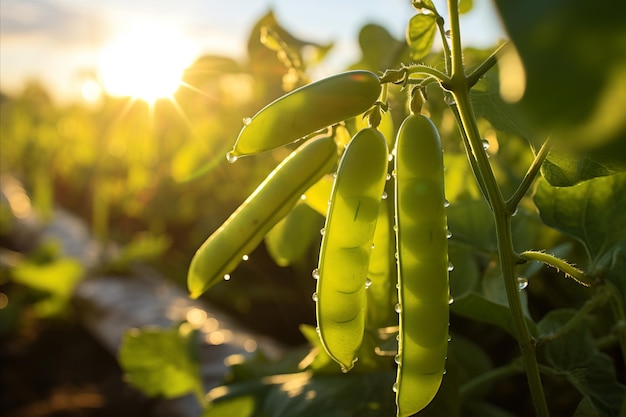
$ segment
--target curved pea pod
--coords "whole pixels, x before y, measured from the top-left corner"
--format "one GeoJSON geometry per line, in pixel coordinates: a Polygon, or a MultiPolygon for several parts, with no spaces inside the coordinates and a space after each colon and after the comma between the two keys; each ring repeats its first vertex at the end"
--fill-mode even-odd
{"type": "Polygon", "coordinates": [[[243,256],[249,253],[261,242],[266,233],[292,209],[306,190],[334,167],[337,161],[337,147],[332,137],[323,137],[306,143],[294,151],[274,169],[258,187],[226,221],[206,240],[193,257],[188,273],[188,286],[191,297],[197,297],[228,274],[241,262],[243,256]]]}
{"type": "Polygon", "coordinates": [[[399,321],[398,366],[396,386],[396,400],[399,417],[413,415],[429,404],[438,391],[444,374],[448,340],[449,306],[447,227],[445,208],[443,159],[439,135],[435,126],[429,119],[421,115],[411,115],[406,118],[398,132],[396,144],[395,173],[395,190],[396,237],[398,252],[398,303],[399,321]]]}
{"type": "Polygon", "coordinates": [[[371,72],[362,70],[354,70],[334,75],[309,84],[292,91],[267,105],[245,123],[229,156],[236,157],[262,152],[289,144],[311,133],[363,113],[375,103],[381,93],[381,85],[377,76],[371,72]]]}
{"type": "Polygon", "coordinates": [[[366,307],[366,283],[373,238],[387,173],[388,159],[388,148],[384,136],[374,128],[367,128],[358,132],[349,143],[342,157],[333,186],[320,251],[316,293],[317,297],[316,312],[321,341],[328,354],[346,371],[351,370],[363,338],[366,307]]]}

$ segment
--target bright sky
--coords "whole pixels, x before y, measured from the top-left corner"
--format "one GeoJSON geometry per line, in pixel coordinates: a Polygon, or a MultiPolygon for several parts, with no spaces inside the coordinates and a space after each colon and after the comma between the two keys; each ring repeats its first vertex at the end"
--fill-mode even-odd
{"type": "MultiPolygon", "coordinates": [[[[3,0],[0,4],[0,89],[11,93],[19,91],[25,81],[36,78],[42,80],[57,99],[79,98],[85,79],[102,66],[102,55],[108,53],[121,34],[129,31],[139,22],[151,25],[158,24],[177,36],[182,60],[192,61],[204,53],[216,53],[235,58],[244,58],[246,41],[252,24],[270,8],[274,10],[280,23],[297,36],[322,43],[334,41],[336,46],[329,56],[326,70],[330,72],[341,70],[359,57],[356,41],[360,27],[367,23],[377,23],[384,26],[398,38],[404,37],[406,24],[414,13],[409,0],[322,0],[314,1],[292,0],[67,0],[3,0]]],[[[462,19],[463,43],[481,47],[491,46],[503,34],[489,0],[474,0],[474,10],[462,19]]],[[[434,0],[441,14],[445,12],[445,0],[434,0]]]]}

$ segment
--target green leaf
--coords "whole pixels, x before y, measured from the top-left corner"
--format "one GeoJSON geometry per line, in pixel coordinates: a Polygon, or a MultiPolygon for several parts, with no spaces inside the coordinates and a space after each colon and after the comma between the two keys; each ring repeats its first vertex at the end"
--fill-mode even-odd
{"type": "Polygon", "coordinates": [[[274,226],[265,237],[265,243],[270,255],[277,265],[285,267],[303,259],[309,249],[315,240],[320,238],[319,230],[323,225],[323,217],[307,205],[303,203],[299,203],[293,208],[291,212],[274,226]]]}
{"type": "Polygon", "coordinates": [[[432,47],[437,29],[436,20],[436,16],[433,14],[415,14],[410,20],[407,30],[407,42],[411,50],[413,60],[421,60],[429,54],[432,47]]]}
{"type": "Polygon", "coordinates": [[[203,391],[199,368],[197,333],[186,324],[170,329],[155,328],[131,329],[124,334],[118,357],[121,366],[131,384],[137,387],[149,396],[163,396],[167,398],[179,397],[189,393],[194,393],[202,403],[203,391]]]}
{"type": "Polygon", "coordinates": [[[70,258],[61,258],[57,259],[47,260],[43,262],[38,262],[34,259],[28,259],[16,266],[11,272],[12,280],[36,290],[43,291],[48,296],[37,302],[35,308],[38,314],[42,316],[48,316],[57,314],[63,311],[67,306],[76,284],[84,277],[84,268],[77,260],[70,258]]]}
{"type": "Polygon", "coordinates": [[[436,11],[435,6],[432,0],[413,0],[412,2],[412,6],[416,9],[418,10],[425,9],[432,11],[434,14],[436,11]]]}
{"type": "Polygon", "coordinates": [[[581,156],[561,151],[551,150],[541,168],[541,172],[543,176],[550,185],[557,186],[569,186],[574,185],[582,181],[611,174],[611,170],[605,166],[588,156],[581,156]]]}
{"type": "Polygon", "coordinates": [[[542,336],[549,339],[542,346],[544,361],[566,378],[583,396],[583,402],[579,407],[578,413],[593,411],[596,415],[604,417],[614,416],[618,414],[626,391],[626,387],[617,381],[614,364],[611,358],[595,348],[589,326],[584,320],[577,326],[565,333],[554,337],[564,325],[573,318],[577,311],[569,309],[562,309],[549,312],[541,321],[538,326],[542,336]]]}
{"type": "Polygon", "coordinates": [[[395,378],[395,372],[389,370],[384,372],[336,374],[316,374],[305,372],[270,376],[255,381],[219,387],[209,392],[208,397],[212,399],[211,404],[202,417],[225,417],[223,410],[227,403],[237,412],[229,415],[240,415],[233,402],[240,401],[241,410],[250,410],[250,400],[242,401],[237,398],[254,398],[255,406],[254,413],[242,414],[249,417],[375,417],[395,415],[394,394],[391,387],[395,378]]]}
{"type": "MultiPolygon", "coordinates": [[[[452,313],[474,320],[493,325],[508,332],[510,334],[515,337],[515,331],[510,310],[507,305],[493,301],[478,292],[470,292],[454,299],[453,303],[450,307],[452,313]]],[[[527,324],[532,334],[536,333],[535,324],[530,318],[527,318],[527,324]]]]}
{"type": "Polygon", "coordinates": [[[366,24],[361,29],[359,33],[358,39],[361,52],[361,59],[349,68],[354,69],[366,69],[372,71],[382,71],[388,68],[399,66],[399,55],[406,55],[406,44],[393,37],[385,27],[375,24],[366,24]],[[399,54],[400,50],[404,54],[399,54]]]}
{"type": "Polygon", "coordinates": [[[626,173],[600,177],[581,182],[571,187],[552,187],[544,180],[540,181],[534,198],[536,204],[539,209],[541,218],[545,224],[581,241],[587,250],[593,267],[598,262],[606,255],[613,252],[617,246],[623,244],[626,236],[626,178],[626,173]]]}
{"type": "Polygon", "coordinates": [[[585,0],[561,0],[553,1],[533,0],[522,2],[495,0],[505,27],[517,49],[525,70],[526,86],[523,98],[516,106],[538,129],[552,132],[556,138],[571,147],[575,146],[582,149],[602,147],[613,141],[620,144],[621,151],[606,156],[620,162],[623,167],[626,162],[626,119],[622,116],[626,98],[626,25],[622,22],[626,12],[626,2],[610,0],[598,0],[591,5],[585,0]]]}
{"type": "Polygon", "coordinates": [[[467,244],[481,251],[493,252],[497,249],[495,234],[495,228],[492,215],[488,205],[484,200],[469,200],[453,204],[447,208],[448,224],[449,229],[452,233],[452,237],[453,241],[458,243],[467,244]]]}

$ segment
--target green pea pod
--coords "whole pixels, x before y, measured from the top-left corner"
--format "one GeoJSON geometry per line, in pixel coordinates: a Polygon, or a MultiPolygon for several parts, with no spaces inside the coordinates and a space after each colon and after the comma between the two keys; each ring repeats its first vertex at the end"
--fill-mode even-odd
{"type": "Polygon", "coordinates": [[[268,232],[265,237],[265,244],[269,254],[277,265],[284,267],[291,265],[303,259],[315,241],[319,244],[320,235],[319,231],[323,222],[323,217],[313,209],[303,202],[297,204],[291,211],[268,232]]]}
{"type": "Polygon", "coordinates": [[[395,170],[396,180],[395,184],[396,238],[398,250],[398,303],[399,321],[398,366],[396,386],[396,403],[400,417],[413,415],[429,404],[439,389],[444,372],[448,341],[449,303],[447,229],[445,209],[443,157],[439,135],[435,126],[427,117],[418,114],[408,116],[399,128],[396,144],[395,170]]]}
{"type": "Polygon", "coordinates": [[[368,313],[367,322],[369,327],[380,328],[397,325],[397,316],[393,310],[393,306],[397,303],[397,292],[395,286],[397,279],[397,271],[395,259],[395,236],[393,230],[394,217],[393,212],[393,200],[387,197],[381,204],[373,240],[373,246],[368,269],[369,287],[367,293],[368,313]]]}
{"type": "Polygon", "coordinates": [[[265,151],[289,144],[311,133],[363,113],[375,103],[381,93],[381,86],[378,77],[370,71],[356,70],[334,75],[301,87],[279,98],[266,106],[245,123],[229,156],[230,159],[265,151]]]}
{"type": "Polygon", "coordinates": [[[188,273],[188,287],[192,298],[198,297],[211,286],[218,282],[241,262],[243,256],[247,254],[259,244],[267,232],[290,211],[306,190],[334,167],[337,160],[337,147],[332,137],[323,137],[306,143],[294,151],[274,169],[258,187],[226,221],[223,225],[206,240],[193,257],[188,273]]]}
{"type": "Polygon", "coordinates": [[[388,158],[388,149],[386,140],[380,132],[372,128],[367,128],[358,132],[349,143],[342,157],[333,186],[321,245],[318,271],[319,275],[316,289],[317,301],[316,309],[318,326],[322,343],[329,355],[346,371],[352,368],[359,348],[362,343],[365,323],[366,299],[366,284],[369,260],[372,249],[372,243],[387,174],[388,158]]]}

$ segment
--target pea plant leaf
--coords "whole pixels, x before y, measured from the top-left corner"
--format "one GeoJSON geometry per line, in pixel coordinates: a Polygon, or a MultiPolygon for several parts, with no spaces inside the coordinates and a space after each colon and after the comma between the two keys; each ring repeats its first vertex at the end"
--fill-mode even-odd
{"type": "Polygon", "coordinates": [[[119,362],[131,384],[137,387],[150,396],[163,396],[167,398],[179,397],[192,392],[201,399],[203,394],[198,355],[198,344],[196,338],[196,333],[188,324],[184,324],[179,327],[169,329],[157,328],[132,329],[126,332],[123,338],[118,356],[119,362]]]}
{"type": "Polygon", "coordinates": [[[557,374],[563,376],[583,397],[576,415],[591,415],[606,417],[618,415],[626,390],[626,386],[618,382],[613,362],[610,357],[595,348],[588,323],[584,322],[565,333],[559,334],[564,324],[571,320],[577,311],[568,309],[550,311],[538,324],[540,335],[549,339],[542,346],[541,352],[544,360],[557,374]]]}
{"type": "Polygon", "coordinates": [[[626,36],[626,27],[623,23],[623,17],[626,13],[626,3],[609,0],[598,0],[590,7],[586,0],[572,0],[511,2],[503,0],[496,0],[495,3],[507,31],[518,52],[524,68],[526,82],[524,96],[515,106],[525,118],[541,131],[550,131],[559,140],[571,147],[582,149],[601,148],[612,143],[623,151],[604,155],[624,166],[626,162],[626,126],[622,111],[626,102],[626,45],[623,40],[626,36]]]}
{"type": "Polygon", "coordinates": [[[407,41],[411,50],[412,58],[415,60],[420,60],[427,56],[432,47],[437,29],[436,20],[436,16],[433,14],[424,14],[420,13],[415,15],[410,19],[407,31],[407,41]]]}
{"type": "Polygon", "coordinates": [[[626,173],[620,173],[591,179],[570,187],[557,187],[551,186],[544,180],[540,181],[534,198],[535,203],[539,210],[542,221],[549,226],[573,237],[582,242],[588,253],[591,263],[588,269],[593,273],[597,269],[604,268],[611,255],[626,239],[626,177],[626,173]]]}
{"type": "Polygon", "coordinates": [[[610,169],[601,163],[594,160],[589,155],[581,156],[557,150],[551,150],[541,168],[542,175],[550,185],[557,186],[571,186],[585,180],[601,176],[609,175],[612,173],[610,169]]]}
{"type": "Polygon", "coordinates": [[[473,0],[459,0],[459,13],[463,14],[467,13],[471,11],[473,7],[473,0]]]}

